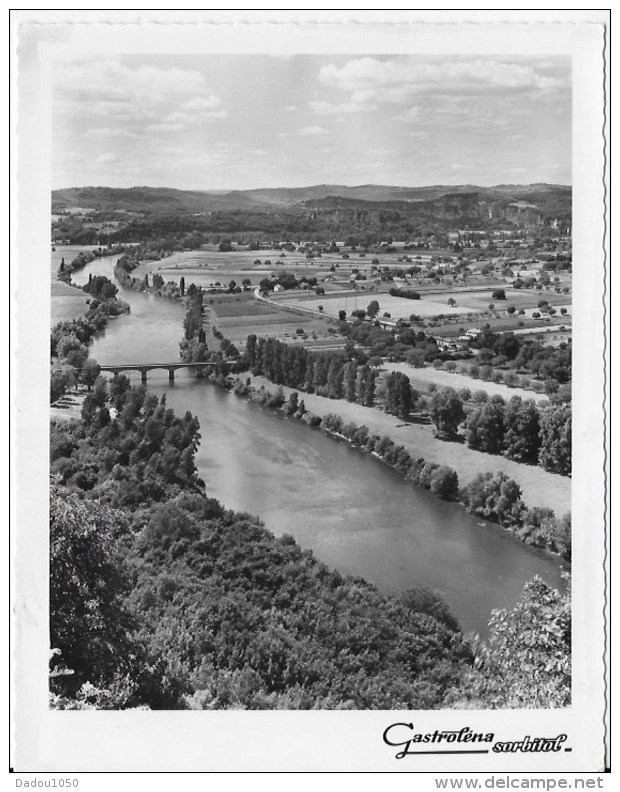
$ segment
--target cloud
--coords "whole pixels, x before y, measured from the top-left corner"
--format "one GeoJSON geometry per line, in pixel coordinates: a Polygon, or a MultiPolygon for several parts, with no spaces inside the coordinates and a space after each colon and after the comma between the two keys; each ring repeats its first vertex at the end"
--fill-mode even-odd
{"type": "Polygon", "coordinates": [[[423,111],[423,108],[419,106],[412,106],[402,113],[396,116],[395,115],[395,120],[399,120],[407,122],[417,122],[420,118],[423,111]]]}
{"type": "Polygon", "coordinates": [[[478,58],[472,59],[457,57],[450,59],[393,58],[380,60],[372,57],[353,59],[340,67],[330,64],[320,69],[319,78],[321,82],[348,92],[353,103],[376,101],[406,103],[414,96],[427,93],[434,94],[476,95],[493,93],[504,94],[524,93],[530,91],[547,91],[565,87],[568,80],[568,71],[550,74],[523,61],[478,58]]]}
{"type": "Polygon", "coordinates": [[[84,131],[84,137],[90,139],[116,138],[121,139],[139,139],[141,135],[133,131],[121,128],[99,127],[95,127],[84,131]]]}
{"type": "Polygon", "coordinates": [[[298,110],[298,106],[296,105],[289,105],[285,107],[285,110],[288,112],[293,112],[298,110]]]}
{"type": "Polygon", "coordinates": [[[116,154],[110,152],[106,152],[99,155],[96,159],[96,163],[101,164],[108,164],[113,162],[117,162],[118,158],[116,154]]]}
{"type": "Polygon", "coordinates": [[[79,163],[83,162],[87,158],[83,154],[73,151],[64,151],[59,154],[62,160],[68,163],[79,163]]]}
{"type": "Polygon", "coordinates": [[[165,132],[163,133],[173,132],[177,132],[181,131],[185,128],[185,124],[179,123],[162,122],[162,123],[153,124],[145,126],[145,131],[152,133],[165,132]]]}
{"type": "Polygon", "coordinates": [[[54,108],[58,112],[78,117],[105,117],[121,119],[125,122],[129,121],[175,123],[164,117],[176,108],[192,121],[227,117],[227,112],[221,106],[221,99],[207,91],[203,74],[193,69],[165,68],[150,65],[130,66],[117,59],[68,62],[60,65],[54,74],[54,108]]]}
{"type": "Polygon", "coordinates": [[[144,129],[148,132],[178,132],[192,125],[208,120],[225,118],[229,116],[226,110],[203,111],[194,112],[176,111],[170,113],[164,116],[156,123],[147,125],[144,129]]]}
{"type": "Polygon", "coordinates": [[[327,134],[327,130],[320,126],[305,126],[307,127],[300,128],[297,133],[300,136],[315,136],[327,134]]]}
{"type": "Polygon", "coordinates": [[[222,109],[220,110],[215,110],[202,115],[202,118],[207,119],[221,119],[228,118],[229,114],[227,110],[222,109]]]}
{"type": "Polygon", "coordinates": [[[368,112],[377,109],[375,105],[365,103],[365,104],[354,102],[347,102],[336,104],[324,101],[312,101],[308,104],[312,110],[319,115],[336,115],[363,112],[368,112]]]}
{"type": "Polygon", "coordinates": [[[197,96],[185,101],[182,105],[183,109],[188,110],[195,110],[199,111],[210,110],[217,108],[221,105],[221,99],[213,94],[208,96],[197,96]]]}

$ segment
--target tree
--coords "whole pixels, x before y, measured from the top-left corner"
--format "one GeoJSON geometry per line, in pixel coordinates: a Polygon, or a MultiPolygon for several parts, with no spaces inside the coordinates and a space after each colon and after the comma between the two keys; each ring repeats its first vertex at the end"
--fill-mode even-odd
{"type": "Polygon", "coordinates": [[[367,307],[366,312],[371,319],[376,317],[378,315],[380,308],[379,304],[377,300],[372,300],[367,307]]]}
{"type": "Polygon", "coordinates": [[[515,396],[506,404],[504,416],[505,431],[503,441],[505,455],[510,459],[520,462],[532,464],[537,464],[540,445],[540,438],[539,434],[540,428],[538,410],[533,400],[522,401],[520,397],[515,396]]]}
{"type": "Polygon", "coordinates": [[[537,577],[524,587],[523,598],[514,609],[494,611],[490,623],[490,635],[486,642],[476,641],[473,646],[475,659],[473,667],[466,675],[462,688],[446,702],[446,706],[495,709],[500,708],[528,709],[539,708],[550,709],[571,706],[571,613],[569,592],[562,594],[537,577]]]}
{"type": "Polygon", "coordinates": [[[480,378],[484,381],[489,381],[493,374],[493,369],[491,365],[481,365],[479,372],[480,378]]]}
{"type": "Polygon", "coordinates": [[[343,394],[344,380],[344,365],[342,360],[338,358],[334,358],[330,364],[328,369],[327,382],[328,393],[330,398],[341,398],[343,394]]]}
{"type": "Polygon", "coordinates": [[[285,404],[286,398],[283,389],[281,385],[279,385],[274,394],[268,399],[267,404],[269,407],[277,409],[281,407],[285,404]]]}
{"type": "Polygon", "coordinates": [[[540,437],[541,443],[539,455],[539,462],[545,470],[564,475],[570,475],[571,469],[571,443],[572,413],[570,404],[563,404],[558,406],[554,406],[542,411],[540,418],[540,437]]]}
{"type": "Polygon", "coordinates": [[[101,368],[97,361],[89,357],[85,362],[82,368],[80,377],[82,382],[87,385],[89,392],[99,376],[101,368]]]}
{"type": "Polygon", "coordinates": [[[524,509],[524,505],[521,499],[521,490],[515,481],[500,471],[495,474],[488,473],[479,473],[463,488],[461,495],[463,503],[470,512],[486,518],[496,519],[503,525],[512,526],[520,524],[521,517],[524,509]]]}
{"type": "Polygon", "coordinates": [[[514,387],[518,384],[518,379],[517,375],[513,372],[507,372],[504,377],[504,383],[509,387],[514,387]]]}
{"type": "Polygon", "coordinates": [[[454,307],[456,305],[456,301],[453,297],[449,298],[447,302],[450,307],[454,307]]]}
{"type": "Polygon", "coordinates": [[[339,319],[341,321],[345,321],[346,319],[346,311],[341,309],[338,313],[339,319]]]}
{"type": "Polygon", "coordinates": [[[432,420],[436,427],[439,436],[450,438],[457,433],[458,427],[465,417],[462,401],[458,396],[455,390],[450,387],[435,393],[430,401],[429,412],[432,420]]]}
{"type": "Polygon", "coordinates": [[[68,364],[54,364],[51,369],[50,380],[50,402],[52,403],[58,400],[69,388],[74,387],[76,380],[76,369],[68,364]]]}
{"type": "Polygon", "coordinates": [[[133,623],[125,604],[131,586],[130,577],[124,566],[114,538],[125,519],[123,515],[91,501],[86,504],[63,494],[53,485],[50,500],[50,639],[52,648],[60,650],[63,662],[75,673],[64,678],[64,689],[73,693],[86,682],[107,684],[119,676],[130,671],[135,658],[129,636],[133,623]]]}
{"type": "Polygon", "coordinates": [[[286,403],[284,408],[287,415],[292,415],[296,413],[299,409],[299,402],[298,393],[294,390],[290,395],[288,400],[286,403]]]}
{"type": "Polygon", "coordinates": [[[551,395],[556,394],[559,388],[559,384],[557,380],[553,378],[549,378],[544,381],[544,391],[547,395],[551,395]]]}
{"type": "Polygon", "coordinates": [[[88,284],[83,287],[84,291],[91,294],[94,297],[101,300],[110,300],[114,299],[119,289],[105,276],[91,276],[89,279],[88,284]]]}
{"type": "Polygon", "coordinates": [[[221,241],[219,245],[218,246],[218,250],[221,252],[229,252],[233,250],[232,243],[230,239],[226,239],[226,240],[221,241]]]}
{"type": "Polygon", "coordinates": [[[433,470],[430,476],[430,491],[442,498],[447,499],[456,499],[459,491],[458,475],[453,469],[447,466],[439,466],[433,470]]]}
{"type": "Polygon", "coordinates": [[[123,374],[115,374],[110,381],[109,388],[109,397],[114,407],[119,412],[122,408],[128,393],[131,388],[131,383],[127,376],[123,374]]]}
{"type": "Polygon", "coordinates": [[[181,276],[179,283],[180,292],[182,297],[185,295],[185,280],[184,276],[181,276]]]}
{"type": "Polygon", "coordinates": [[[407,420],[411,411],[413,403],[412,391],[408,377],[404,374],[400,372],[391,372],[386,378],[385,382],[386,386],[386,395],[385,408],[386,412],[397,416],[403,420],[407,420]]]}
{"type": "Polygon", "coordinates": [[[470,448],[493,454],[499,454],[503,448],[504,428],[504,405],[490,401],[470,413],[467,420],[465,428],[466,441],[470,448]]]}
{"type": "Polygon", "coordinates": [[[423,367],[425,362],[426,356],[424,350],[420,349],[413,349],[406,353],[404,361],[415,368],[419,368],[423,367]]]}
{"type": "Polygon", "coordinates": [[[95,382],[92,390],[92,394],[95,404],[99,407],[104,407],[108,396],[107,380],[103,376],[98,376],[95,382]]]}
{"type": "Polygon", "coordinates": [[[88,356],[88,349],[77,337],[73,332],[60,339],[57,345],[57,353],[60,361],[78,370],[82,368],[88,356]]]}
{"type": "Polygon", "coordinates": [[[499,288],[492,291],[492,298],[495,300],[505,300],[506,298],[505,290],[503,288],[499,288]]]}
{"type": "Polygon", "coordinates": [[[371,368],[367,363],[365,365],[358,367],[356,390],[357,401],[365,406],[372,407],[374,404],[377,374],[375,370],[371,368]]]}
{"type": "Polygon", "coordinates": [[[348,361],[345,365],[343,370],[344,378],[343,376],[344,397],[350,402],[355,402],[357,398],[357,364],[353,361],[348,361]]]}

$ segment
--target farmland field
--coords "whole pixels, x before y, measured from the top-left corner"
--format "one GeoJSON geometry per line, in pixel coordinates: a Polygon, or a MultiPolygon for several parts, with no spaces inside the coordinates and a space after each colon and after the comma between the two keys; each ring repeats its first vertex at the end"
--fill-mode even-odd
{"type": "Polygon", "coordinates": [[[457,308],[469,311],[482,311],[487,310],[490,303],[494,304],[497,310],[505,309],[509,305],[513,305],[517,308],[535,308],[541,299],[547,300],[550,305],[569,305],[572,297],[568,294],[558,294],[553,291],[546,291],[542,292],[529,289],[519,289],[505,288],[506,300],[493,299],[492,295],[493,289],[471,291],[471,292],[455,290],[450,295],[457,300],[457,308]]]}
{"type": "Polygon", "coordinates": [[[296,332],[301,328],[306,336],[329,339],[328,329],[333,324],[325,319],[302,313],[296,314],[294,310],[279,307],[256,299],[250,293],[242,295],[206,296],[205,301],[206,305],[216,316],[214,323],[227,338],[237,345],[245,343],[247,336],[253,333],[265,337],[275,337],[281,340],[301,339],[301,335],[296,332]]]}
{"type": "Polygon", "coordinates": [[[51,320],[52,324],[62,321],[66,321],[81,317],[86,313],[90,299],[89,295],[80,289],[69,285],[61,281],[56,280],[52,280],[51,287],[51,320]]]}
{"type": "MultiPolygon", "coordinates": [[[[212,307],[218,317],[222,318],[227,317],[261,317],[281,313],[278,308],[265,302],[261,302],[248,295],[230,298],[216,297],[205,295],[204,302],[212,307]]],[[[291,316],[291,312],[285,312],[290,322],[291,316]]]]}
{"type": "Polygon", "coordinates": [[[460,315],[488,312],[490,303],[494,305],[497,312],[504,312],[509,305],[529,311],[536,310],[539,300],[545,299],[552,306],[570,306],[572,296],[551,291],[540,292],[528,290],[506,289],[506,300],[493,300],[492,295],[493,288],[472,290],[449,289],[440,293],[420,291],[421,300],[413,300],[393,296],[385,291],[340,291],[319,295],[290,292],[274,296],[273,300],[295,307],[301,307],[318,311],[318,306],[322,304],[326,315],[337,317],[340,310],[345,310],[348,314],[357,309],[365,309],[371,300],[376,299],[379,304],[379,316],[386,312],[394,319],[407,318],[412,314],[425,318],[441,315],[456,317],[460,315]],[[457,300],[454,307],[447,304],[449,299],[457,300]]]}
{"type": "Polygon", "coordinates": [[[380,307],[379,316],[386,312],[390,313],[393,319],[406,318],[413,314],[423,317],[434,316],[438,314],[457,315],[463,312],[462,308],[451,308],[442,294],[442,301],[425,298],[418,300],[411,300],[399,297],[394,297],[386,293],[370,293],[360,294],[354,291],[347,294],[338,294],[309,297],[296,294],[284,297],[277,297],[279,303],[313,309],[318,311],[318,306],[323,304],[325,313],[336,318],[340,310],[345,310],[348,314],[357,309],[365,309],[371,300],[377,299],[380,307]]]}
{"type": "MultiPolygon", "coordinates": [[[[227,338],[237,345],[244,343],[248,335],[253,334],[263,337],[273,337],[282,340],[289,340],[293,338],[302,338],[296,333],[299,328],[303,329],[305,334],[310,336],[314,334],[319,338],[329,339],[327,331],[328,325],[319,319],[315,320],[304,316],[297,320],[290,314],[276,314],[272,317],[227,317],[217,322],[219,328],[227,338]]],[[[344,341],[340,339],[342,345],[344,341]]]]}

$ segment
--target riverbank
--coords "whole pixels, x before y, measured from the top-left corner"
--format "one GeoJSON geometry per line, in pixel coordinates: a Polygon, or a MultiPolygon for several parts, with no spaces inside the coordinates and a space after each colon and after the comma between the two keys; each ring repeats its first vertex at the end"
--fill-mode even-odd
{"type": "MultiPolygon", "coordinates": [[[[525,503],[552,509],[559,517],[570,509],[571,497],[571,479],[545,471],[539,467],[520,464],[500,456],[494,456],[470,449],[465,444],[440,440],[435,437],[433,425],[427,424],[408,424],[396,417],[376,409],[345,401],[300,392],[299,396],[304,402],[307,409],[321,417],[334,412],[340,415],[345,421],[367,426],[370,432],[388,436],[396,443],[405,447],[412,457],[422,456],[428,462],[449,466],[457,472],[461,484],[467,484],[479,474],[483,474],[491,470],[500,470],[518,483],[525,503]]],[[[242,379],[249,378],[253,387],[258,390],[262,387],[273,390],[277,387],[267,378],[243,373],[242,379]]],[[[283,386],[283,391],[287,399],[295,389],[283,386]]]]}
{"type": "MultiPolygon", "coordinates": [[[[168,406],[179,416],[189,412],[199,420],[202,436],[195,463],[210,495],[231,508],[249,514],[259,514],[273,536],[292,534],[297,542],[333,568],[369,581],[388,593],[399,593],[419,585],[442,591],[466,630],[486,635],[488,618],[492,608],[514,608],[524,583],[537,574],[554,587],[560,587],[558,560],[525,544],[490,522],[406,479],[384,462],[343,442],[334,442],[321,432],[310,432],[300,421],[286,420],[272,410],[263,410],[186,373],[170,388],[166,375],[149,377],[148,392],[166,398],[168,406]]],[[[105,333],[94,338],[90,354],[102,364],[176,359],[184,312],[179,303],[128,290],[123,295],[131,303],[131,313],[109,324],[105,333]]],[[[113,279],[110,259],[91,263],[79,276],[84,282],[100,268],[113,279]]],[[[326,410],[337,413],[340,402],[325,401],[326,410]]],[[[125,495],[133,498],[133,487],[124,486],[125,495]]],[[[71,422],[62,420],[60,431],[71,422]]],[[[62,409],[64,420],[71,413],[62,409]]]]}

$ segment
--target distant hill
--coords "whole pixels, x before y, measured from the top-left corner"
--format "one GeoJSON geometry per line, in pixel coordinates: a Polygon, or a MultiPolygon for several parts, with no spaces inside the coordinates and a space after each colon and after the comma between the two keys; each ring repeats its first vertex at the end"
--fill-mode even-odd
{"type": "Polygon", "coordinates": [[[572,225],[572,192],[570,187],[544,184],[479,187],[468,185],[413,188],[376,185],[318,185],[302,188],[285,188],[238,191],[188,191],[165,188],[137,187],[126,189],[99,187],[74,188],[54,191],[52,197],[52,214],[75,210],[93,210],[101,217],[63,218],[54,230],[59,237],[83,244],[82,239],[122,242],[166,237],[192,233],[254,236],[262,238],[331,239],[409,239],[421,236],[441,235],[457,229],[494,229],[518,227],[554,227],[565,229],[572,225]],[[105,224],[113,220],[115,224],[106,228],[105,224]]]}
{"type": "Polygon", "coordinates": [[[248,210],[264,210],[300,207],[318,206],[321,201],[339,199],[352,202],[359,201],[373,204],[422,202],[435,201],[449,195],[476,194],[481,200],[510,198],[515,201],[527,199],[527,203],[535,203],[534,196],[545,196],[544,203],[551,196],[570,201],[571,188],[559,185],[533,184],[529,185],[499,185],[491,187],[481,187],[473,185],[436,185],[424,187],[404,187],[381,185],[317,185],[299,188],[277,188],[228,191],[190,191],[167,188],[137,187],[130,188],[88,187],[55,190],[52,194],[52,208],[56,212],[76,207],[105,211],[167,212],[181,210],[197,212],[248,210]]]}

